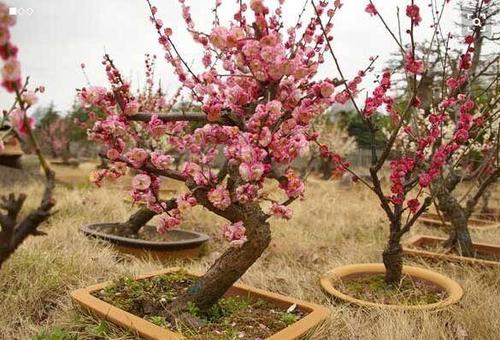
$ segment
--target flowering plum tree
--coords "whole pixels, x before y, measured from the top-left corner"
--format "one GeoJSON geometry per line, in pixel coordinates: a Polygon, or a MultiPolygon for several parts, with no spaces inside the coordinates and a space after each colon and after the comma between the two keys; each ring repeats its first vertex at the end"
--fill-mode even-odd
{"type": "Polygon", "coordinates": [[[203,71],[195,73],[182,57],[173,41],[173,31],[157,17],[157,8],[150,4],[151,19],[165,53],[166,60],[172,65],[179,80],[195,105],[201,106],[201,112],[169,112],[163,109],[143,107],[110,59],[104,61],[111,87],[90,87],[81,89],[79,96],[84,103],[98,107],[106,114],[106,118],[98,121],[89,132],[90,138],[107,146],[106,156],[114,163],[110,169],[94,172],[93,178],[98,184],[103,178],[122,176],[127,166],[140,172],[132,181],[132,199],[146,203],[149,209],[160,215],[158,228],[159,233],[178,226],[185,211],[196,205],[200,205],[229,221],[221,229],[231,246],[194,285],[166,308],[175,315],[181,315],[190,302],[203,311],[211,307],[227,290],[259,258],[270,242],[271,236],[269,218],[275,216],[288,219],[292,213],[289,204],[304,195],[304,184],[292,169],[278,171],[306,152],[310,143],[314,143],[318,136],[310,130],[310,122],[318,114],[324,111],[334,100],[334,90],[337,83],[334,79],[316,79],[317,68],[322,62],[333,16],[340,6],[340,2],[321,2],[316,9],[327,22],[323,33],[315,14],[302,30],[302,18],[285,32],[281,12],[282,0],[273,11],[260,0],[253,0],[248,3],[239,2],[233,19],[227,26],[220,23],[217,14],[220,2],[216,2],[214,26],[210,33],[203,33],[196,30],[189,8],[184,1],[180,1],[188,31],[203,50],[203,71]],[[173,158],[159,150],[151,150],[142,145],[142,137],[136,131],[145,131],[152,138],[166,138],[177,151],[187,156],[180,172],[172,168],[173,158]],[[163,203],[158,197],[159,184],[162,177],[184,181],[190,192],[163,203]],[[285,197],[280,202],[269,199],[264,192],[264,180],[276,180],[285,197]],[[220,169],[215,168],[215,157],[222,153],[226,161],[220,169]],[[202,127],[191,129],[194,122],[202,127]]]}
{"type": "MultiPolygon", "coordinates": [[[[462,255],[473,256],[472,242],[467,228],[468,220],[479,200],[496,181],[500,175],[498,146],[499,118],[497,113],[499,100],[498,85],[499,73],[493,69],[498,56],[488,56],[485,50],[485,30],[478,26],[472,26],[471,35],[464,37],[467,53],[455,52],[449,47],[452,42],[452,35],[443,36],[439,35],[434,36],[435,43],[421,46],[419,50],[426,56],[427,62],[426,70],[421,79],[417,94],[420,100],[420,109],[415,112],[410,125],[411,133],[401,135],[395,146],[400,150],[415,150],[418,137],[428,134],[428,120],[433,111],[440,111],[440,102],[448,96],[446,113],[450,117],[440,122],[440,143],[448,142],[454,138],[460,138],[459,146],[455,152],[444,160],[442,172],[429,187],[436,200],[438,210],[451,222],[450,235],[444,246],[453,247],[462,255]],[[456,186],[465,180],[472,185],[461,198],[456,186]],[[468,106],[457,106],[455,97],[461,99],[468,106]]],[[[493,3],[485,1],[477,1],[473,7],[472,17],[485,18],[482,23],[483,27],[493,23],[486,20],[492,17],[492,13],[498,12],[493,3]]],[[[403,76],[402,84],[409,78],[403,76]]]]}
{"type": "MultiPolygon", "coordinates": [[[[15,94],[15,100],[10,109],[2,112],[0,126],[4,125],[5,121],[9,120],[10,128],[22,138],[26,138],[36,152],[46,177],[46,187],[40,205],[21,220],[19,214],[26,198],[25,194],[16,195],[12,193],[0,196],[0,209],[6,212],[0,214],[0,266],[10,257],[24,240],[31,235],[40,235],[44,233],[37,230],[38,226],[50,216],[50,212],[55,203],[52,196],[54,185],[54,174],[43,157],[32,130],[35,121],[27,115],[27,111],[37,100],[36,92],[43,92],[43,87],[39,87],[33,91],[27,90],[28,78],[23,84],[21,76],[21,67],[17,58],[18,48],[10,42],[10,29],[16,22],[16,17],[9,14],[9,7],[0,1],[0,57],[3,62],[1,73],[2,81],[1,85],[7,92],[15,94]]],[[[0,151],[4,145],[0,140],[0,151]]]]}
{"type": "MultiPolygon", "coordinates": [[[[373,2],[369,1],[365,12],[379,19],[395,42],[404,61],[405,76],[407,80],[404,99],[398,98],[391,91],[394,70],[386,69],[378,80],[378,85],[372,93],[366,97],[364,107],[359,107],[353,99],[359,95],[358,87],[366,73],[362,71],[352,81],[345,83],[345,90],[336,95],[335,99],[340,102],[352,99],[358,114],[369,129],[374,142],[376,133],[383,128],[376,125],[375,116],[380,115],[382,106],[393,122],[383,149],[379,154],[372,142],[372,163],[369,170],[371,183],[364,180],[349,169],[354,175],[354,180],[360,180],[376,194],[384,211],[390,222],[390,232],[389,239],[383,254],[383,259],[386,269],[385,283],[392,284],[400,283],[402,268],[402,258],[401,237],[408,232],[417,219],[428,207],[436,195],[447,187],[444,179],[448,170],[454,166],[452,160],[471,144],[480,141],[477,137],[483,130],[484,123],[498,120],[498,111],[494,111],[493,106],[478,107],[467,86],[459,86],[475,76],[470,71],[472,60],[475,60],[474,38],[466,37],[463,51],[454,62],[458,67],[458,72],[453,73],[445,60],[441,71],[447,81],[432,110],[427,110],[422,107],[422,99],[419,92],[428,72],[427,65],[428,56],[419,54],[416,48],[417,44],[414,33],[420,26],[422,19],[419,6],[412,0],[408,5],[405,13],[409,23],[406,33],[408,38],[406,43],[391,30],[373,2]],[[390,167],[390,192],[386,192],[380,181],[380,173],[387,162],[390,167]],[[389,160],[389,156],[396,150],[396,142],[401,139],[411,140],[395,159],[389,160]],[[419,130],[414,129],[412,125],[418,116],[423,117],[424,123],[419,130]],[[449,123],[454,127],[449,135],[444,134],[443,129],[449,123]]],[[[434,31],[431,46],[435,41],[443,11],[448,1],[443,1],[441,8],[433,18],[434,31]]],[[[328,41],[329,48],[340,76],[344,78],[340,65],[331,46],[328,41]]],[[[326,146],[322,146],[324,156],[337,163],[337,156],[331,154],[326,146]]],[[[498,163],[494,165],[490,163],[492,173],[498,172],[498,163]]]]}

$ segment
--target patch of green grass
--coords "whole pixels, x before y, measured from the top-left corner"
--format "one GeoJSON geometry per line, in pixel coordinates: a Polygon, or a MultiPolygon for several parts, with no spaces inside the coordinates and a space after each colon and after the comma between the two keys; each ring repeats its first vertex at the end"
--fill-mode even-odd
{"type": "Polygon", "coordinates": [[[66,330],[58,328],[57,328],[50,331],[43,331],[40,333],[30,338],[30,340],[71,340],[76,338],[72,336],[66,331],[66,330]]]}
{"type": "Polygon", "coordinates": [[[237,296],[232,296],[223,298],[208,311],[204,318],[211,321],[226,317],[244,310],[250,308],[253,304],[253,306],[257,306],[261,303],[261,299],[255,302],[251,302],[250,300],[243,297],[237,296]]]}
{"type": "Polygon", "coordinates": [[[149,320],[149,321],[157,326],[163,327],[167,327],[168,325],[167,321],[166,321],[165,317],[159,316],[152,316],[149,320]]]}
{"type": "Polygon", "coordinates": [[[107,322],[101,320],[95,325],[90,327],[89,326],[87,330],[89,334],[91,334],[95,336],[104,337],[109,333],[109,326],[107,322]]]}
{"type": "Polygon", "coordinates": [[[188,302],[187,305],[187,312],[192,315],[196,317],[198,317],[200,314],[200,309],[193,303],[192,302],[188,302]]]}
{"type": "Polygon", "coordinates": [[[296,315],[292,313],[285,312],[280,315],[280,320],[288,326],[298,321],[299,319],[300,318],[296,315]]]}

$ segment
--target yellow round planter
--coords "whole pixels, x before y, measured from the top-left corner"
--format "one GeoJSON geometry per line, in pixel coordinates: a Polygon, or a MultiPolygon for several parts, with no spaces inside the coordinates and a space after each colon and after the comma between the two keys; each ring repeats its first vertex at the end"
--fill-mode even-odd
{"type": "Polygon", "coordinates": [[[381,263],[369,263],[365,264],[355,264],[342,266],[334,269],[328,272],[320,278],[320,283],[324,291],[338,299],[364,307],[371,307],[398,310],[432,310],[441,309],[447,306],[457,303],[463,296],[463,290],[458,283],[451,279],[436,272],[418,267],[408,266],[403,266],[403,274],[432,283],[440,287],[447,292],[447,297],[443,300],[435,303],[422,305],[395,305],[383,304],[361,300],[345,294],[335,288],[334,281],[350,275],[361,274],[374,274],[385,273],[385,266],[381,263]]]}

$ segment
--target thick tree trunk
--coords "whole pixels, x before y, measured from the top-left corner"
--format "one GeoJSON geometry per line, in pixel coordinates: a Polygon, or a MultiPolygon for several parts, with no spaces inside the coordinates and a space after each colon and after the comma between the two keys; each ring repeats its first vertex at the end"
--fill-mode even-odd
{"type": "Polygon", "coordinates": [[[261,255],[268,246],[271,239],[270,225],[266,220],[267,216],[262,211],[260,207],[256,204],[251,204],[241,208],[241,221],[243,221],[246,231],[247,241],[240,247],[231,247],[219,258],[216,261],[205,274],[201,277],[182,295],[177,298],[171,305],[167,307],[167,312],[177,317],[186,311],[188,303],[192,303],[202,311],[206,311],[217,302],[225,293],[247,270],[261,255]]]}
{"type": "Polygon", "coordinates": [[[390,235],[388,243],[385,248],[383,254],[383,262],[386,270],[385,273],[385,281],[387,285],[395,286],[399,284],[401,280],[403,263],[402,256],[402,248],[400,244],[400,238],[399,234],[400,226],[400,221],[392,221],[391,224],[390,235]]]}
{"type": "Polygon", "coordinates": [[[320,161],[320,168],[322,175],[322,179],[327,180],[331,178],[332,176],[333,166],[332,168],[332,163],[325,160],[321,158],[320,161]]]}
{"type": "Polygon", "coordinates": [[[141,208],[132,215],[130,217],[127,222],[123,223],[123,228],[124,234],[137,234],[142,227],[156,215],[156,213],[144,207],[141,208]]]}
{"type": "Polygon", "coordinates": [[[472,242],[468,228],[468,224],[469,214],[466,209],[462,207],[458,201],[446,190],[442,190],[437,196],[439,210],[443,212],[444,218],[452,224],[449,233],[449,238],[445,241],[444,246],[450,248],[454,248],[461,256],[473,257],[474,255],[472,242]]]}
{"type": "Polygon", "coordinates": [[[489,202],[492,194],[492,190],[490,189],[486,190],[485,191],[481,198],[482,203],[482,207],[480,211],[482,213],[486,213],[486,214],[490,212],[489,206],[489,202]]]}
{"type": "Polygon", "coordinates": [[[467,226],[468,222],[468,216],[466,214],[460,206],[460,209],[456,209],[450,217],[448,217],[451,224],[451,228],[450,230],[448,239],[445,241],[444,246],[450,248],[454,248],[461,256],[472,257],[474,256],[473,246],[469,231],[467,226]]]}

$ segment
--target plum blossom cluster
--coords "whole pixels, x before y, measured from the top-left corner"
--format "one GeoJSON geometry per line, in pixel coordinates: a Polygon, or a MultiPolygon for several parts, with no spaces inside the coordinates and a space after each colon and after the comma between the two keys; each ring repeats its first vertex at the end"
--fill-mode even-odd
{"type": "Polygon", "coordinates": [[[370,118],[382,104],[386,103],[386,108],[388,112],[394,112],[392,109],[393,98],[385,94],[390,89],[391,83],[391,76],[389,71],[384,72],[379,86],[377,86],[373,92],[372,96],[367,98],[365,101],[365,107],[363,111],[366,118],[370,118]]]}
{"type": "MultiPolygon", "coordinates": [[[[395,204],[402,204],[407,193],[405,186],[413,176],[417,176],[419,188],[418,196],[407,201],[407,205],[411,212],[415,213],[420,205],[418,198],[423,189],[427,188],[442,175],[445,170],[475,144],[478,144],[476,140],[476,134],[480,129],[489,116],[489,112],[484,110],[478,110],[473,98],[463,92],[462,86],[471,76],[468,72],[471,66],[470,61],[474,50],[471,46],[473,39],[465,37],[466,52],[458,57],[459,73],[446,79],[446,94],[438,105],[436,110],[427,114],[416,106],[415,123],[411,126],[406,126],[398,137],[403,141],[399,148],[409,156],[399,160],[391,162],[391,173],[390,177],[392,194],[391,201],[395,204]]],[[[476,148],[487,153],[487,144],[479,143],[476,148]]],[[[416,101],[420,101],[417,96],[416,101]]]]}
{"type": "MultiPolygon", "coordinates": [[[[385,198],[395,206],[406,206],[412,214],[416,214],[422,206],[420,199],[424,189],[429,187],[439,177],[449,164],[450,160],[474,142],[475,132],[488,117],[488,113],[480,111],[472,98],[464,92],[463,84],[467,82],[470,77],[469,71],[474,51],[472,37],[465,37],[466,51],[457,58],[458,72],[446,79],[447,91],[435,111],[427,112],[420,108],[421,99],[414,93],[408,101],[407,108],[399,112],[394,109],[395,95],[388,92],[391,86],[391,71],[385,71],[373,93],[365,99],[365,105],[361,112],[363,119],[373,128],[373,116],[380,113],[384,103],[386,112],[392,117],[393,129],[388,133],[389,147],[393,147],[391,140],[406,140],[405,147],[400,149],[402,155],[390,162],[390,194],[385,198]],[[409,114],[423,118],[422,123],[403,125],[409,114]],[[416,197],[408,198],[408,195],[417,184],[419,190],[416,197]],[[451,131],[448,135],[443,131],[451,131]]],[[[419,59],[414,50],[405,52],[404,61],[405,71],[417,82],[417,76],[423,74],[425,67],[423,60],[419,59]]],[[[345,92],[348,99],[357,95],[357,88],[365,74],[361,71],[353,80],[347,83],[344,91],[337,93],[337,99],[345,92]]],[[[407,31],[411,35],[414,28],[421,23],[420,8],[412,2],[406,9],[406,14],[411,20],[412,29],[407,31]]],[[[320,148],[322,156],[333,160],[338,168],[348,169],[348,165],[331,153],[323,144],[320,148]]],[[[372,16],[380,15],[371,1],[364,10],[372,16]]],[[[380,169],[379,162],[375,157],[374,170],[380,169]]],[[[381,189],[379,195],[384,200],[381,189]]]]}
{"type": "Polygon", "coordinates": [[[411,4],[406,6],[406,16],[410,18],[415,26],[418,26],[422,19],[420,15],[420,8],[415,4],[411,4]]]}
{"type": "MultiPolygon", "coordinates": [[[[26,136],[28,129],[34,127],[35,121],[33,117],[27,117],[26,110],[37,102],[37,92],[44,92],[44,86],[39,87],[33,91],[29,91],[23,87],[21,79],[21,66],[18,57],[18,47],[13,44],[10,39],[11,37],[10,29],[16,22],[16,16],[9,14],[9,7],[0,1],[0,60],[2,61],[1,76],[1,85],[7,92],[12,93],[19,92],[20,97],[23,102],[23,107],[16,105],[13,110],[7,112],[9,120],[10,126],[15,129],[18,135],[22,138],[26,136]]],[[[3,142],[1,142],[0,147],[3,147],[3,142]]]]}
{"type": "Polygon", "coordinates": [[[407,62],[405,66],[407,71],[413,74],[419,75],[423,73],[424,71],[424,64],[423,60],[416,59],[413,52],[412,51],[408,51],[405,62],[407,62]]]}
{"type": "MultiPolygon", "coordinates": [[[[196,72],[184,61],[174,43],[174,31],[159,19],[157,8],[150,4],[151,19],[165,53],[165,59],[172,67],[182,85],[182,90],[202,112],[175,111],[175,105],[166,105],[160,94],[153,105],[144,96],[131,94],[131,85],[122,76],[108,56],[103,61],[111,86],[85,88],[79,91],[79,98],[85,107],[106,113],[89,131],[89,137],[105,145],[107,157],[120,169],[126,166],[140,172],[133,179],[132,196],[135,201],[145,202],[150,209],[161,215],[158,230],[162,231],[178,226],[186,209],[199,204],[222,216],[234,206],[257,204],[267,197],[263,182],[267,179],[277,180],[284,195],[284,203],[273,202],[267,214],[287,219],[291,218],[292,210],[287,205],[294,200],[302,198],[305,188],[303,182],[290,166],[293,161],[307,152],[311,143],[317,143],[318,135],[312,131],[310,122],[333,103],[348,100],[347,94],[336,94],[336,80],[328,78],[316,79],[317,67],[322,63],[335,12],[342,6],[340,2],[319,1],[315,9],[318,16],[325,17],[324,33],[315,15],[303,31],[297,26],[282,31],[281,2],[277,9],[271,11],[262,0],[254,0],[239,5],[233,21],[228,25],[222,25],[216,20],[210,33],[198,32],[190,13],[190,7],[182,0],[182,14],[192,38],[203,50],[202,71],[196,72]],[[189,198],[177,199],[174,209],[159,199],[159,182],[162,176],[184,181],[191,192],[189,198]],[[152,146],[149,140],[166,140],[174,153],[186,156],[180,170],[175,169],[173,159],[164,149],[152,146]],[[215,165],[219,158],[224,158],[224,165],[215,165]],[[190,120],[203,123],[195,128],[190,120]]],[[[242,221],[223,226],[223,234],[228,241],[237,246],[245,242],[245,227],[242,221]]],[[[122,172],[113,168],[96,173],[93,180],[98,184],[105,178],[119,176],[122,172]]],[[[347,164],[337,155],[328,151],[336,167],[344,169],[347,164]]],[[[354,93],[361,82],[361,76],[348,83],[354,93]]],[[[149,78],[152,72],[151,60],[147,66],[149,78]]]]}
{"type": "Polygon", "coordinates": [[[17,58],[18,48],[10,42],[11,35],[10,31],[10,27],[14,26],[16,22],[16,16],[9,14],[9,8],[5,3],[0,3],[0,57],[3,62],[3,66],[1,71],[2,77],[1,85],[9,92],[15,92],[16,88],[21,88],[21,69],[20,64],[17,58]]]}
{"type": "Polygon", "coordinates": [[[224,237],[231,245],[236,246],[240,246],[245,242],[247,241],[247,238],[245,234],[246,230],[242,222],[240,221],[238,222],[224,225],[223,228],[223,232],[222,232],[224,237]]]}

